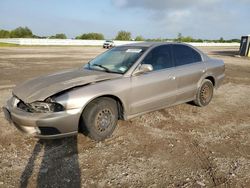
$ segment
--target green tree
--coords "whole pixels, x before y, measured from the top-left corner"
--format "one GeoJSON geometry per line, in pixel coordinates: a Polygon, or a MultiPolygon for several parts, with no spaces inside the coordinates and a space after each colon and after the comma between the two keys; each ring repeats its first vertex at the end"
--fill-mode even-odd
{"type": "Polygon", "coordinates": [[[201,39],[195,39],[190,36],[184,36],[180,33],[179,32],[176,39],[174,39],[174,41],[181,42],[203,42],[203,40],[201,39]]]}
{"type": "Polygon", "coordinates": [[[181,42],[193,42],[194,40],[192,37],[188,36],[186,37],[181,37],[180,43],[181,42]]]}
{"type": "Polygon", "coordinates": [[[104,40],[104,35],[101,33],[95,33],[91,32],[93,33],[85,33],[81,35],[76,37],[76,39],[80,39],[91,40],[104,40]]]}
{"type": "Polygon", "coordinates": [[[0,30],[0,38],[9,38],[10,36],[10,32],[6,30],[0,30]]]}
{"type": "Polygon", "coordinates": [[[10,32],[10,37],[13,38],[31,38],[33,37],[33,33],[32,32],[28,27],[19,27],[15,29],[10,32]]]}
{"type": "Polygon", "coordinates": [[[222,37],[220,37],[219,42],[223,43],[224,42],[225,42],[224,38],[222,37]]]}
{"type": "Polygon", "coordinates": [[[202,43],[204,41],[201,39],[193,39],[194,41],[192,42],[197,42],[202,43]]]}
{"type": "Polygon", "coordinates": [[[145,39],[141,36],[137,36],[135,39],[135,41],[144,41],[145,39]]]}
{"type": "Polygon", "coordinates": [[[131,40],[131,33],[126,31],[119,31],[116,37],[115,36],[115,40],[120,40],[127,41],[131,40]]]}
{"type": "Polygon", "coordinates": [[[67,36],[65,34],[61,33],[59,34],[57,34],[54,36],[49,37],[49,38],[54,39],[67,39],[67,36]]]}
{"type": "Polygon", "coordinates": [[[181,42],[183,37],[182,34],[183,33],[178,33],[177,37],[177,41],[181,42]]]}

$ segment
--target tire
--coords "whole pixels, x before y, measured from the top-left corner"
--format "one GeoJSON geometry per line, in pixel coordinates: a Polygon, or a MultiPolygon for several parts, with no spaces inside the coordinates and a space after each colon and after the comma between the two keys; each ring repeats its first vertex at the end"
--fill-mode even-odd
{"type": "Polygon", "coordinates": [[[80,125],[80,129],[88,136],[94,140],[99,141],[101,141],[109,137],[110,137],[117,125],[118,118],[118,114],[117,103],[116,101],[110,98],[100,98],[96,99],[88,104],[87,106],[84,110],[81,117],[80,125]]]}
{"type": "Polygon", "coordinates": [[[213,84],[210,80],[206,79],[204,79],[201,84],[201,85],[198,90],[196,96],[196,100],[195,98],[194,103],[198,106],[202,107],[208,105],[212,99],[213,95],[214,88],[213,84]]]}

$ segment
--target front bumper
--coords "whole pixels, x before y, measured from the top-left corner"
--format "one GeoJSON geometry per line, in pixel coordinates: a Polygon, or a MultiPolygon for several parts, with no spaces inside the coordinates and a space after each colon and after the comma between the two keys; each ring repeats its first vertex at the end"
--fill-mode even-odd
{"type": "Polygon", "coordinates": [[[17,127],[21,131],[28,134],[39,138],[48,139],[58,138],[75,135],[78,133],[78,129],[79,121],[81,114],[81,109],[75,109],[67,110],[59,112],[43,113],[32,113],[24,111],[18,108],[13,103],[13,99],[10,99],[7,104],[3,109],[5,116],[6,120],[17,127]]]}
{"type": "Polygon", "coordinates": [[[112,46],[113,45],[105,44],[104,43],[103,48],[111,48],[112,46]]]}

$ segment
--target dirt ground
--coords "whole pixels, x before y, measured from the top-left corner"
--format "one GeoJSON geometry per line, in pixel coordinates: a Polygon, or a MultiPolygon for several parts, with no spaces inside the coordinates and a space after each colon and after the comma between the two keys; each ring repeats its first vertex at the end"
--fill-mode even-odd
{"type": "MultiPolygon", "coordinates": [[[[39,140],[22,134],[4,120],[2,110],[0,110],[0,187],[125,187],[250,187],[250,59],[235,57],[238,48],[227,48],[211,47],[200,49],[213,57],[224,59],[226,66],[226,77],[222,86],[215,93],[213,100],[207,107],[201,108],[188,104],[184,104],[147,114],[126,122],[120,122],[112,137],[102,142],[97,143],[80,134],[76,137],[54,140],[39,140]]],[[[11,90],[16,84],[32,77],[74,67],[80,66],[103,51],[105,51],[99,47],[4,47],[0,51],[0,106],[3,106],[11,94],[11,90]]]]}

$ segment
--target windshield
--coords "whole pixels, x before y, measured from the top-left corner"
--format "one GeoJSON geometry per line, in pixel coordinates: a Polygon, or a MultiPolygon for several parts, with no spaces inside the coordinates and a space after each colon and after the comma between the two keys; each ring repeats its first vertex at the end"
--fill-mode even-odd
{"type": "Polygon", "coordinates": [[[110,50],[98,56],[94,59],[89,62],[85,67],[87,69],[98,70],[108,72],[124,74],[139,58],[145,51],[147,49],[144,47],[131,47],[125,46],[127,47],[117,47],[110,50]]]}

